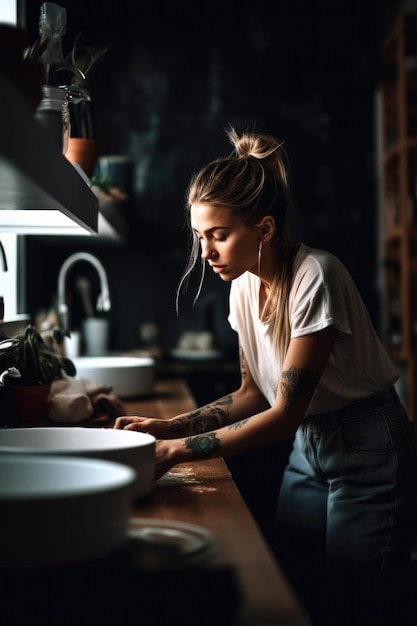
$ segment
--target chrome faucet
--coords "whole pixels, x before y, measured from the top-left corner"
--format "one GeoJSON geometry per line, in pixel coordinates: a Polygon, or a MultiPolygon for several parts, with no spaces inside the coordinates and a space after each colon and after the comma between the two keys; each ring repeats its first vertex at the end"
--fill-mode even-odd
{"type": "MultiPolygon", "coordinates": [[[[8,271],[7,259],[6,255],[5,250],[1,241],[0,239],[0,255],[2,258],[3,271],[6,272],[8,271]]],[[[4,315],[4,296],[0,294],[0,322],[3,321],[4,315]]]]}
{"type": "Polygon", "coordinates": [[[68,328],[68,308],[65,296],[65,285],[67,273],[74,265],[80,261],[86,261],[93,265],[97,271],[99,276],[101,288],[101,292],[98,297],[96,307],[96,311],[109,311],[111,306],[108,283],[106,272],[102,264],[93,254],[86,252],[78,252],[69,256],[62,265],[58,277],[58,311],[60,318],[60,323],[64,328],[68,328]]]}

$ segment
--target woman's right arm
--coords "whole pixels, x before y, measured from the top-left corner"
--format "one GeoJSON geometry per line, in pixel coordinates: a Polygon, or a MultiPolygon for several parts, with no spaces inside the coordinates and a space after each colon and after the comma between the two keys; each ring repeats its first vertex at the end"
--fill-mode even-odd
{"type": "Polygon", "coordinates": [[[268,408],[268,403],[253,379],[246,362],[241,347],[239,353],[241,380],[241,385],[237,390],[190,412],[178,415],[168,420],[162,420],[157,418],[126,416],[117,418],[114,428],[129,429],[150,433],[158,439],[171,439],[208,432],[239,421],[268,408]]]}

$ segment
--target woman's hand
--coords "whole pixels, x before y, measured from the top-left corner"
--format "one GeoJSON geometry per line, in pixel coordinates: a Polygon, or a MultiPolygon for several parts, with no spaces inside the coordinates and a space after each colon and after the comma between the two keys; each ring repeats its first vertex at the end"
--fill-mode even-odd
{"type": "Polygon", "coordinates": [[[181,450],[184,450],[182,443],[182,440],[159,440],[156,442],[155,457],[155,480],[157,480],[165,474],[174,466],[181,462],[180,455],[181,457],[181,450]]]}
{"type": "Polygon", "coordinates": [[[152,435],[157,439],[171,439],[173,436],[170,430],[170,420],[165,420],[157,418],[136,416],[124,416],[116,418],[113,428],[118,429],[132,430],[145,433],[148,433],[152,435]]]}
{"type": "Polygon", "coordinates": [[[136,416],[123,416],[116,419],[113,428],[118,429],[132,430],[151,434],[157,439],[155,449],[155,480],[159,479],[175,465],[185,460],[187,453],[185,448],[183,439],[173,439],[172,434],[169,429],[170,420],[155,418],[136,416]]]}

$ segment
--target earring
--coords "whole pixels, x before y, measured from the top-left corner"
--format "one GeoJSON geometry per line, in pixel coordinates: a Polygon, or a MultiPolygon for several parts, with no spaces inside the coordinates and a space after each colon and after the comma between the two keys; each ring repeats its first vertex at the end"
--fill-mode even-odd
{"type": "Polygon", "coordinates": [[[262,238],[259,239],[258,254],[258,274],[260,277],[261,268],[261,264],[262,250],[263,242],[262,238]]]}

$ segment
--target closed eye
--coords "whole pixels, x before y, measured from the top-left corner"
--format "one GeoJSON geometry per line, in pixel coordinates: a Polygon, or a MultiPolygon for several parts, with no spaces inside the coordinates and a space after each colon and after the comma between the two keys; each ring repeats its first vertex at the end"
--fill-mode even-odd
{"type": "Polygon", "coordinates": [[[205,232],[205,236],[201,235],[197,230],[194,230],[194,236],[201,242],[205,238],[207,239],[212,238],[216,242],[221,242],[226,241],[228,235],[230,231],[228,228],[220,227],[215,227],[206,231],[205,232]]]}
{"type": "MultiPolygon", "coordinates": [[[[224,242],[227,240],[227,236],[217,237],[212,236],[211,239],[215,243],[224,242]]],[[[200,236],[198,236],[198,240],[201,246],[205,239],[207,240],[211,238],[209,238],[207,238],[200,236]]]]}

